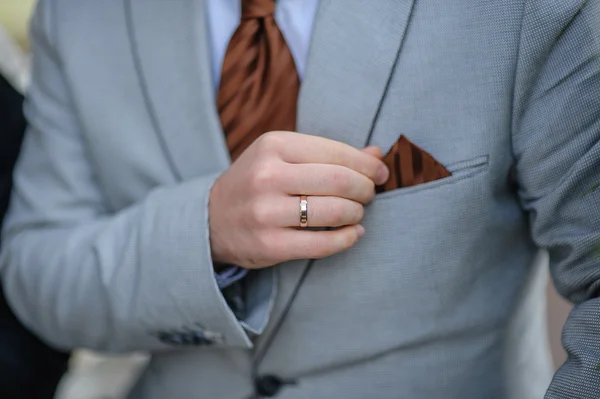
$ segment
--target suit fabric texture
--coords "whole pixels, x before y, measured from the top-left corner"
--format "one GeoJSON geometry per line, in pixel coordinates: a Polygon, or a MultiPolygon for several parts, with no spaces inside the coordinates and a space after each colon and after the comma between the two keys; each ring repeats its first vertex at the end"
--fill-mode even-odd
{"type": "Polygon", "coordinates": [[[600,280],[599,260],[593,251],[600,238],[599,193],[588,191],[600,178],[600,2],[596,0],[441,1],[427,0],[322,0],[319,5],[298,103],[298,131],[337,140],[361,148],[369,143],[388,150],[402,133],[446,167],[451,177],[378,194],[365,211],[366,234],[353,249],[323,260],[290,262],[247,276],[246,316],[239,321],[228,307],[214,280],[210,252],[207,204],[211,187],[230,162],[215,106],[203,1],[130,0],[106,2],[86,0],[41,0],[33,18],[34,73],[26,111],[30,125],[16,173],[13,200],[3,233],[2,274],[8,299],[27,325],[60,348],[84,347],[107,351],[151,351],[153,359],[129,396],[136,399],[245,398],[254,392],[252,373],[297,379],[297,384],[277,391],[277,398],[474,399],[597,398],[600,382],[597,286],[600,280]],[[543,262],[538,261],[540,248],[549,252],[551,272],[560,293],[576,303],[562,337],[570,358],[554,377],[545,338],[543,262]]]}

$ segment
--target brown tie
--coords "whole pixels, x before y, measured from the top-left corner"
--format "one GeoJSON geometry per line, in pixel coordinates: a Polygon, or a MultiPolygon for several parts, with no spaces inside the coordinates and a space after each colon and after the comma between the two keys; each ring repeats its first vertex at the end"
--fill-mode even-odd
{"type": "Polygon", "coordinates": [[[225,55],[221,76],[221,81],[217,98],[217,107],[232,160],[237,159],[246,148],[263,133],[275,130],[295,130],[297,100],[300,83],[292,55],[274,18],[275,0],[242,0],[242,13],[241,22],[231,39],[225,55]]]}

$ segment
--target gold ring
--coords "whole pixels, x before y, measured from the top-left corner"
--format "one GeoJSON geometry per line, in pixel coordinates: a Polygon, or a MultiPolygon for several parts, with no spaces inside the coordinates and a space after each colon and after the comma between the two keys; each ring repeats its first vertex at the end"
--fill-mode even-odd
{"type": "Polygon", "coordinates": [[[300,198],[300,228],[304,228],[308,227],[308,205],[307,196],[305,195],[301,195],[300,198]]]}

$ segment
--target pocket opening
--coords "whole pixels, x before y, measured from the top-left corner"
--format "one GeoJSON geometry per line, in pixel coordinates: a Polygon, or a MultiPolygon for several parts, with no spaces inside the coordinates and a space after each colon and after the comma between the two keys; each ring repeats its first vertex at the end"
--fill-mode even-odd
{"type": "Polygon", "coordinates": [[[452,175],[448,177],[425,183],[409,187],[405,187],[396,189],[379,194],[374,197],[374,201],[389,199],[401,195],[414,193],[442,186],[448,184],[452,184],[459,181],[476,175],[484,171],[487,167],[489,163],[489,155],[485,155],[471,159],[452,163],[446,166],[446,168],[452,175]]]}

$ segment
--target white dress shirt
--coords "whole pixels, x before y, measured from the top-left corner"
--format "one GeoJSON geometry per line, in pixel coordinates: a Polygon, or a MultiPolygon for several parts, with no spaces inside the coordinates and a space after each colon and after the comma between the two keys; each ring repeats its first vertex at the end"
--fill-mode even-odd
{"type": "MultiPolygon", "coordinates": [[[[277,0],[276,5],[275,19],[293,56],[300,79],[303,76],[307,59],[314,21],[319,0],[277,0]]],[[[206,0],[210,46],[212,60],[211,64],[214,87],[216,92],[219,84],[222,64],[230,40],[241,20],[241,0],[206,0]]]]}

